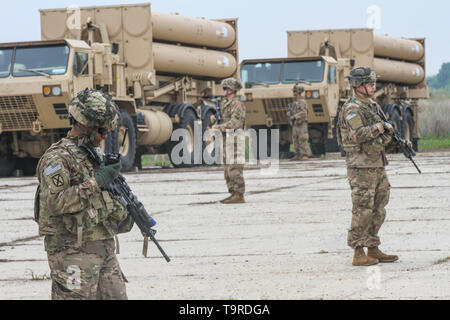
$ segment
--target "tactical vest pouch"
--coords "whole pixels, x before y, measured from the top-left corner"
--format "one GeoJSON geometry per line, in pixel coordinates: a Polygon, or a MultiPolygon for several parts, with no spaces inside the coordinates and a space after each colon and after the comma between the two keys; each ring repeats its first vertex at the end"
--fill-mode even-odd
{"type": "Polygon", "coordinates": [[[384,150],[383,140],[379,137],[375,139],[374,139],[363,144],[362,145],[362,150],[368,155],[377,155],[382,151],[384,150]]]}

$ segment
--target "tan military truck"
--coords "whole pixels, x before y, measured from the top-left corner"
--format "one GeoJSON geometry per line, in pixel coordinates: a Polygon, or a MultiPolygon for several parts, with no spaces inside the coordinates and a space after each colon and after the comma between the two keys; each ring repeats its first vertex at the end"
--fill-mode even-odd
{"type": "Polygon", "coordinates": [[[0,176],[10,175],[14,169],[18,168],[31,175],[34,171],[37,160],[51,144],[66,134],[69,127],[68,106],[71,99],[80,91],[86,88],[100,89],[111,95],[121,110],[121,124],[115,132],[110,133],[104,147],[108,153],[121,151],[124,170],[129,170],[140,163],[140,155],[146,153],[171,153],[172,149],[181,142],[189,147],[180,150],[178,155],[190,160],[173,165],[180,166],[202,163],[202,151],[195,147],[194,140],[202,145],[202,134],[210,124],[211,115],[215,114],[214,99],[223,95],[220,80],[238,74],[237,19],[218,20],[196,19],[151,11],[150,4],[144,4],[40,10],[42,41],[0,44],[0,176]],[[187,134],[180,135],[176,141],[171,141],[172,133],[179,128],[183,128],[187,134]],[[201,131],[199,135],[195,135],[196,126],[201,131]],[[127,128],[129,132],[123,140],[127,128]]]}
{"type": "Polygon", "coordinates": [[[241,64],[241,78],[245,85],[244,95],[247,101],[247,125],[256,129],[280,129],[280,156],[285,157],[288,153],[291,140],[291,132],[287,115],[289,105],[292,101],[292,87],[299,81],[306,91],[305,95],[309,110],[309,128],[311,149],[315,156],[338,150],[335,127],[338,108],[351,96],[352,92],[346,77],[353,68],[360,66],[367,66],[373,68],[379,76],[375,98],[403,136],[412,142],[416,150],[419,137],[418,128],[418,100],[430,97],[425,76],[425,39],[401,39],[375,34],[372,29],[342,29],[344,30],[288,31],[288,58],[244,60],[241,64]]]}

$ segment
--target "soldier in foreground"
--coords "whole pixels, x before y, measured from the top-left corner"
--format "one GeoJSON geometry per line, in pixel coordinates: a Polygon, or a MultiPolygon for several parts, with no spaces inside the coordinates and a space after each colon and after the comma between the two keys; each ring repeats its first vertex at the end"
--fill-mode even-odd
{"type": "Polygon", "coordinates": [[[350,84],[354,91],[354,96],[345,103],[339,113],[338,124],[338,142],[346,153],[347,174],[351,189],[353,206],[351,227],[348,233],[348,244],[354,251],[353,266],[367,266],[376,264],[380,262],[393,262],[399,259],[396,255],[387,255],[379,250],[380,241],[378,233],[385,219],[386,213],[385,207],[388,203],[390,194],[390,184],[386,174],[385,167],[388,163],[385,153],[385,147],[391,146],[393,127],[389,123],[383,122],[377,113],[379,107],[374,100],[370,99],[375,92],[377,75],[370,68],[360,67],[351,71],[349,78],[350,84]],[[368,248],[366,256],[364,247],[368,248]]]}
{"type": "Polygon", "coordinates": [[[116,245],[113,238],[118,234],[131,231],[134,222],[124,206],[117,199],[102,188],[110,183],[120,174],[121,166],[120,162],[111,165],[96,167],[90,162],[86,151],[80,147],[84,143],[93,143],[96,147],[107,138],[107,132],[116,129],[119,119],[119,109],[109,97],[98,91],[86,89],[71,101],[69,109],[72,127],[67,136],[51,146],[40,159],[37,169],[37,175],[40,184],[37,191],[35,206],[35,218],[39,224],[39,234],[45,237],[44,242],[51,271],[52,285],[52,299],[127,299],[125,284],[126,280],[121,270],[115,254],[116,245]]]}
{"type": "Polygon", "coordinates": [[[292,123],[292,140],[294,145],[295,155],[290,161],[305,161],[309,159],[309,150],[308,139],[309,141],[308,124],[307,120],[308,118],[308,109],[306,101],[301,96],[304,91],[304,87],[295,85],[293,88],[294,101],[292,111],[288,113],[289,118],[292,123]]]}
{"type": "MultiPolygon", "coordinates": [[[[246,109],[244,105],[236,94],[243,87],[237,79],[229,78],[222,81],[222,87],[225,93],[225,98],[222,102],[220,108],[222,118],[219,124],[213,126],[213,129],[217,129],[222,132],[223,140],[223,152],[224,174],[228,190],[232,195],[220,202],[226,204],[241,203],[245,203],[244,192],[245,194],[245,183],[243,174],[245,158],[244,152],[235,139],[239,139],[239,134],[244,134],[245,126],[246,109]],[[234,161],[229,161],[233,159],[227,159],[227,145],[228,147],[228,152],[234,153],[234,161]],[[227,139],[231,139],[235,140],[227,143],[227,139]],[[230,149],[234,148],[234,152],[230,149]],[[231,131],[238,131],[234,133],[231,131]]],[[[232,156],[230,154],[228,158],[232,156]]]]}

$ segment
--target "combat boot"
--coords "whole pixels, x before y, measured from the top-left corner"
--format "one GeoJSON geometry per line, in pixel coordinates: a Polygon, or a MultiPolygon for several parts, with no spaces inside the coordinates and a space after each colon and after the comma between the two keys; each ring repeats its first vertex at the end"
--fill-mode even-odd
{"type": "Polygon", "coordinates": [[[243,194],[235,193],[233,193],[230,197],[222,201],[221,202],[221,203],[226,204],[232,204],[245,203],[245,200],[243,194]]]}
{"type": "Polygon", "coordinates": [[[356,247],[355,250],[354,256],[352,264],[354,266],[368,266],[377,264],[379,262],[378,259],[371,257],[367,256],[364,251],[363,247],[356,247]]]}
{"type": "Polygon", "coordinates": [[[233,196],[231,195],[226,198],[220,201],[221,203],[225,203],[223,202],[228,200],[233,196]]]}
{"type": "Polygon", "coordinates": [[[300,155],[296,154],[293,158],[290,159],[290,161],[300,161],[301,160],[300,155]]]}
{"type": "Polygon", "coordinates": [[[309,160],[309,157],[308,156],[304,156],[299,160],[301,161],[305,161],[309,160]]]}
{"type": "Polygon", "coordinates": [[[367,255],[371,257],[379,260],[379,262],[386,263],[393,262],[398,260],[398,256],[396,255],[389,255],[385,254],[378,249],[378,247],[373,247],[375,248],[368,248],[368,252],[367,255]]]}

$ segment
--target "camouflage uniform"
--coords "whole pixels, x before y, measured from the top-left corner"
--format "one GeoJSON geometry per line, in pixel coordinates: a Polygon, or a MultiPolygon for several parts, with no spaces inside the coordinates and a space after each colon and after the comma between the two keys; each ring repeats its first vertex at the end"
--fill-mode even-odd
{"type": "MultiPolygon", "coordinates": [[[[115,248],[114,237],[119,233],[129,232],[133,226],[134,221],[120,201],[106,191],[102,191],[94,176],[98,169],[91,162],[86,151],[78,146],[87,136],[77,137],[69,135],[51,146],[45,153],[40,160],[37,167],[37,176],[39,180],[39,186],[36,194],[35,209],[35,219],[39,224],[39,234],[45,237],[44,242],[51,271],[52,285],[52,299],[127,299],[125,284],[126,280],[120,268],[114,252],[115,248]]],[[[73,107],[71,115],[75,114],[73,107]]],[[[91,105],[87,107],[97,107],[91,105]]]]}
{"type": "Polygon", "coordinates": [[[294,124],[292,128],[292,141],[293,141],[296,158],[300,158],[309,157],[309,152],[310,152],[308,143],[309,139],[308,124],[307,120],[308,118],[308,107],[306,102],[304,98],[299,98],[294,102],[292,107],[294,115],[293,116],[294,124]]]}
{"type": "Polygon", "coordinates": [[[232,134],[227,137],[227,133],[223,133],[223,139],[224,147],[223,152],[224,174],[228,189],[230,193],[243,194],[245,193],[245,183],[243,173],[245,158],[245,144],[243,145],[238,143],[239,133],[244,134],[245,126],[245,111],[246,113],[245,105],[240,101],[238,97],[235,97],[231,100],[224,100],[221,104],[220,108],[222,117],[221,121],[217,127],[218,129],[237,130],[236,137],[232,134]],[[234,146],[234,163],[231,165],[227,159],[227,148],[229,153],[234,146]],[[227,142],[227,139],[234,138],[234,143],[227,142]]]}
{"type": "Polygon", "coordinates": [[[339,114],[338,123],[339,143],[346,153],[347,174],[351,189],[353,206],[351,227],[348,233],[348,244],[351,248],[364,247],[373,248],[379,246],[380,242],[378,232],[385,219],[386,214],[385,207],[388,203],[390,194],[390,185],[386,174],[385,167],[388,163],[385,153],[385,147],[389,145],[392,139],[390,135],[386,134],[380,127],[381,119],[377,114],[375,109],[380,107],[372,99],[364,99],[356,95],[344,104],[339,114]]]}

